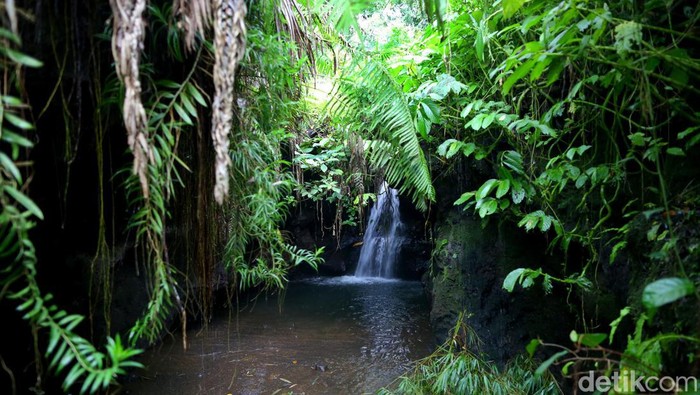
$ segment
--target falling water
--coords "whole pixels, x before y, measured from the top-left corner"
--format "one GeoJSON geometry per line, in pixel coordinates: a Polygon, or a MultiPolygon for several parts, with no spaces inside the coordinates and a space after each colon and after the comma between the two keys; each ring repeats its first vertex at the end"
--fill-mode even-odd
{"type": "Polygon", "coordinates": [[[378,193],[376,202],[372,208],[368,225],[364,238],[355,277],[376,277],[391,278],[394,274],[394,265],[399,251],[402,226],[400,219],[398,191],[389,187],[387,183],[383,182],[378,193]]]}

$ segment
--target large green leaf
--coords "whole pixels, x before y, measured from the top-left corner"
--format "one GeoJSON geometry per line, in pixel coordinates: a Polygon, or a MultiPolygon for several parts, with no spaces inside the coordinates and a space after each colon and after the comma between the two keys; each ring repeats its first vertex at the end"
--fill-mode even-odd
{"type": "Polygon", "coordinates": [[[512,292],[519,279],[526,269],[522,268],[518,268],[510,272],[503,281],[502,288],[508,291],[508,292],[512,292]]]}
{"type": "Polygon", "coordinates": [[[607,335],[603,333],[586,333],[578,335],[578,341],[585,346],[590,347],[596,347],[600,345],[607,337],[607,335]]]}
{"type": "Polygon", "coordinates": [[[662,306],[677,300],[695,292],[695,286],[691,280],[674,277],[657,280],[647,285],[643,291],[642,300],[643,305],[649,310],[653,311],[662,306]]]}
{"type": "Polygon", "coordinates": [[[507,95],[510,91],[513,85],[527,75],[536,63],[536,59],[530,59],[516,68],[514,72],[510,75],[508,77],[503,84],[502,90],[504,95],[507,95]]]}
{"type": "Polygon", "coordinates": [[[503,10],[503,14],[505,18],[509,18],[515,14],[523,5],[525,2],[525,0],[502,0],[503,10]]]}

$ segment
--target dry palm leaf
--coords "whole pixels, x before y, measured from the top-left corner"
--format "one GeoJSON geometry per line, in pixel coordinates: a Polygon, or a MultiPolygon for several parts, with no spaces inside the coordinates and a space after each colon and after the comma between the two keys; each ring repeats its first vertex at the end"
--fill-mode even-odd
{"type": "Polygon", "coordinates": [[[215,36],[214,40],[215,52],[214,78],[215,92],[212,108],[213,112],[212,121],[212,137],[216,155],[215,174],[215,186],[214,193],[216,201],[221,205],[228,195],[229,187],[229,169],[231,165],[231,160],[229,154],[229,133],[232,127],[235,71],[236,67],[243,57],[245,52],[246,36],[245,18],[247,10],[244,0],[214,0],[215,16],[214,26],[215,36]]]}
{"type": "Polygon", "coordinates": [[[139,177],[144,197],[148,198],[149,194],[148,185],[148,162],[153,160],[148,134],[147,119],[141,100],[141,84],[139,78],[139,65],[145,30],[145,24],[142,15],[146,7],[146,0],[110,0],[113,16],[112,50],[115,61],[116,72],[125,87],[125,95],[123,107],[123,114],[125,126],[128,134],[128,144],[134,156],[133,172],[139,177]]]}
{"type": "Polygon", "coordinates": [[[206,29],[211,25],[211,0],[174,0],[173,9],[174,15],[180,19],[178,27],[185,32],[185,44],[188,51],[193,49],[196,35],[204,36],[206,29]]]}

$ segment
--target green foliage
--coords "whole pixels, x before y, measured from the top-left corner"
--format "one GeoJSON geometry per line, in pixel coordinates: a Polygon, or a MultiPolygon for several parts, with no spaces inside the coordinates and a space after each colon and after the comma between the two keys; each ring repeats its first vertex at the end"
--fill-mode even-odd
{"type": "MultiPolygon", "coordinates": [[[[697,49],[697,10],[680,2],[647,2],[643,5],[622,2],[536,1],[506,0],[494,3],[451,2],[443,7],[437,2],[423,2],[430,18],[438,8],[447,10],[441,26],[428,26],[422,36],[382,52],[387,70],[406,92],[423,146],[436,153],[433,172],[478,167],[473,162],[484,161],[484,174],[447,174],[478,181],[453,202],[481,218],[512,222],[527,232],[540,232],[548,242],[548,251],[562,264],[541,268],[525,264],[507,274],[502,286],[511,293],[518,285],[527,289],[540,280],[547,293],[557,286],[569,287],[568,303],[583,316],[587,314],[590,291],[595,291],[602,265],[630,262],[646,275],[641,284],[631,284],[644,296],[629,314],[645,311],[650,317],[659,306],[672,303],[678,307],[697,302],[697,244],[694,230],[697,207],[697,156],[693,151],[700,139],[696,101],[699,65],[697,49]],[[642,213],[647,221],[642,227],[649,251],[635,255],[632,241],[642,213]],[[447,78],[455,80],[448,95],[432,96],[426,91],[447,78]]],[[[669,322],[649,324],[648,332],[627,341],[644,349],[665,350],[668,361],[682,359],[689,353],[651,340],[665,328],[678,336],[697,337],[695,308],[690,316],[659,311],[669,322]]],[[[598,348],[599,336],[580,335],[579,347],[598,348]]],[[[584,327],[597,324],[581,320],[584,327]]]]}
{"type": "Polygon", "coordinates": [[[521,355],[510,361],[502,371],[495,365],[483,359],[469,349],[470,344],[465,337],[470,331],[460,315],[458,323],[452,331],[450,339],[434,353],[420,362],[409,375],[403,376],[399,379],[397,384],[390,389],[385,388],[379,391],[380,394],[505,394],[546,394],[561,393],[553,377],[548,374],[535,373],[535,365],[533,361],[521,355]]]}
{"type": "MultiPolygon", "coordinates": [[[[620,353],[602,346],[603,342],[609,338],[611,343],[622,320],[630,314],[630,307],[625,307],[620,312],[620,316],[610,324],[611,329],[609,335],[602,333],[579,333],[571,330],[570,339],[573,344],[572,348],[565,347],[560,345],[545,343],[537,339],[531,341],[527,348],[528,353],[532,356],[537,348],[541,345],[560,350],[552,355],[537,368],[536,375],[544,374],[552,365],[562,365],[561,371],[563,376],[577,378],[572,372],[580,372],[586,370],[593,370],[599,374],[609,376],[615,371],[623,376],[634,370],[637,377],[659,376],[663,371],[663,353],[672,343],[691,344],[700,344],[700,338],[672,333],[661,333],[651,336],[644,336],[644,325],[651,322],[652,317],[643,314],[636,320],[634,333],[628,336],[624,352],[620,353]]],[[[662,279],[661,284],[651,287],[662,289],[664,294],[672,293],[671,289],[686,286],[675,281],[665,281],[675,279],[662,279]]],[[[647,295],[642,299],[649,299],[647,295]]]]}
{"type": "Polygon", "coordinates": [[[642,296],[642,303],[651,317],[657,308],[677,300],[688,295],[694,294],[695,290],[694,283],[687,279],[675,278],[663,278],[655,281],[647,285],[644,289],[642,296]]]}
{"type": "Polygon", "coordinates": [[[402,88],[384,66],[373,60],[365,59],[351,67],[344,77],[338,80],[329,110],[339,117],[353,117],[362,132],[372,139],[367,148],[369,161],[374,167],[385,169],[385,179],[391,185],[397,186],[401,193],[410,192],[414,202],[419,209],[426,210],[428,201],[434,201],[435,195],[429,168],[418,137],[419,133],[415,116],[416,110],[411,108],[402,88]]]}
{"type": "Polygon", "coordinates": [[[232,131],[232,146],[230,151],[232,160],[231,197],[224,211],[227,222],[228,236],[223,254],[224,262],[234,275],[240,290],[259,287],[269,290],[281,289],[286,285],[288,268],[304,264],[308,264],[314,268],[323,260],[319,257],[323,250],[312,252],[297,248],[288,243],[280,229],[293,199],[289,198],[296,182],[291,171],[292,164],[283,159],[281,147],[291,142],[295,136],[294,123],[302,110],[299,100],[299,77],[303,63],[278,55],[293,50],[295,44],[280,39],[276,32],[267,32],[268,25],[251,26],[248,35],[250,56],[242,67],[255,71],[251,76],[243,79],[245,86],[239,98],[241,126],[232,131]]]}
{"type": "Polygon", "coordinates": [[[314,14],[318,15],[319,19],[332,28],[336,32],[346,34],[350,32],[350,29],[354,29],[354,32],[361,35],[362,33],[357,23],[357,16],[368,7],[370,2],[367,0],[315,0],[308,3],[314,14]]]}
{"type": "Polygon", "coordinates": [[[444,0],[423,0],[422,3],[423,3],[424,11],[429,21],[433,21],[437,22],[438,26],[442,27],[444,23],[444,18],[446,11],[448,1],[444,0]]]}
{"type": "MultiPolygon", "coordinates": [[[[685,220],[697,214],[696,167],[700,115],[695,104],[698,93],[697,10],[681,2],[604,2],[504,0],[492,3],[426,0],[421,3],[431,23],[415,40],[397,31],[367,54],[351,47],[351,38],[363,36],[357,16],[371,7],[366,1],[313,0],[302,7],[286,1],[250,4],[247,54],[238,80],[236,126],[232,132],[231,199],[220,216],[227,238],[222,258],[241,289],[284,287],[289,267],[320,263],[319,253],[293,248],[280,230],[297,190],[300,198],[336,204],[339,224],[361,223],[361,210],[371,196],[363,191],[369,173],[357,158],[365,155],[378,173],[423,209],[436,199],[431,170],[453,176],[461,161],[483,161],[492,170],[455,201],[484,219],[495,218],[516,224],[526,232],[541,232],[561,262],[557,269],[521,267],[505,276],[503,289],[529,288],[540,280],[547,292],[560,285],[574,290],[567,301],[577,308],[579,292],[593,289],[601,264],[629,259],[633,218],[647,217],[642,232],[652,250],[643,257],[654,264],[640,288],[639,304],[622,311],[611,325],[610,340],[629,314],[637,316],[635,332],[627,338],[622,365],[632,366],[633,359],[660,371],[674,343],[698,344],[693,311],[661,330],[652,319],[670,313],[668,308],[698,301],[697,244],[688,241],[685,220]],[[300,84],[318,56],[326,74],[333,77],[339,63],[354,56],[338,79],[328,109],[333,119],[318,121],[333,130],[312,141],[303,139],[309,121],[300,84]],[[316,35],[331,48],[326,54],[314,53],[316,35]],[[570,262],[572,244],[580,248],[581,261],[570,262]]],[[[152,156],[148,167],[149,195],[143,197],[137,180],[129,176],[125,184],[131,216],[129,222],[145,264],[152,297],[143,316],[130,332],[130,345],[143,338],[152,342],[160,335],[173,308],[182,309],[176,272],[168,260],[166,230],[186,159],[178,156],[182,133],[202,133],[209,96],[194,76],[207,76],[211,44],[200,41],[195,57],[187,56],[172,19],[169,5],[149,7],[149,65],[141,66],[152,156]]],[[[2,151],[0,155],[0,255],[10,263],[0,269],[1,298],[14,299],[34,329],[48,328],[47,356],[56,372],[66,372],[65,389],[82,380],[84,393],[105,389],[139,351],[123,348],[118,336],[109,340],[104,353],[74,333],[82,319],[51,304],[36,282],[36,256],[28,232],[44,215],[29,194],[25,155],[33,144],[19,70],[23,67],[40,67],[41,61],[19,51],[21,41],[11,30],[0,28],[0,63],[5,76],[0,109],[2,151]]],[[[573,349],[558,351],[535,371],[523,360],[501,372],[469,351],[456,330],[452,342],[419,366],[412,377],[401,381],[399,393],[531,393],[555,389],[538,374],[563,361],[571,350],[597,350],[608,360],[601,333],[572,333],[573,349]]],[[[102,104],[117,104],[120,93],[113,77],[103,88],[102,104]]],[[[440,241],[433,254],[440,254],[447,242],[440,241]]],[[[527,348],[532,355],[538,342],[527,348]]]]}
{"type": "Polygon", "coordinates": [[[230,234],[224,252],[224,261],[238,277],[238,285],[242,290],[261,285],[270,289],[275,289],[286,284],[286,273],[289,267],[307,263],[314,267],[320,262],[320,251],[313,253],[290,246],[284,238],[279,228],[287,213],[289,202],[286,197],[290,195],[294,183],[291,173],[280,169],[285,163],[280,160],[278,151],[279,137],[268,138],[264,133],[254,133],[247,136],[238,133],[238,143],[232,151],[233,167],[238,174],[231,186],[233,196],[237,196],[226,209],[230,214],[228,226],[230,234]]]}
{"type": "Polygon", "coordinates": [[[579,334],[575,331],[570,332],[570,338],[573,343],[579,343],[584,346],[589,347],[596,347],[604,341],[607,337],[607,335],[603,333],[591,333],[579,334]]]}
{"type": "Polygon", "coordinates": [[[503,0],[502,2],[503,10],[503,14],[505,18],[510,18],[522,7],[526,0],[503,0]]]}
{"type": "Polygon", "coordinates": [[[502,288],[512,293],[517,283],[524,288],[528,288],[533,285],[536,279],[542,276],[542,286],[546,293],[552,292],[553,282],[575,285],[586,291],[591,289],[593,285],[584,275],[576,275],[563,279],[555,277],[543,272],[542,269],[533,270],[533,269],[519,268],[510,272],[503,281],[502,288]]]}
{"type": "Polygon", "coordinates": [[[365,144],[359,137],[355,136],[346,137],[344,131],[335,129],[329,132],[328,136],[311,138],[296,146],[293,163],[299,170],[301,175],[297,191],[302,201],[308,199],[316,203],[319,208],[319,216],[323,216],[321,203],[326,202],[335,206],[336,213],[332,230],[333,234],[339,241],[343,225],[356,226],[363,223],[363,214],[368,203],[375,198],[373,193],[365,193],[365,184],[368,177],[364,155],[365,144]]]}
{"type": "MultiPolygon", "coordinates": [[[[139,179],[135,174],[130,174],[125,187],[128,199],[134,211],[126,228],[135,230],[136,243],[143,248],[146,259],[145,265],[149,267],[151,295],[145,313],[134,325],[129,334],[129,340],[132,345],[144,338],[151,343],[155,342],[164,331],[167,318],[175,304],[182,313],[183,308],[177,289],[177,283],[174,277],[175,272],[167,259],[166,228],[169,217],[168,203],[174,197],[176,183],[182,184],[177,167],[189,170],[185,164],[176,154],[181,132],[188,129],[193,130],[198,116],[197,106],[207,106],[204,96],[191,80],[197,65],[195,61],[195,65],[182,83],[166,80],[153,81],[151,99],[145,102],[149,111],[147,115],[152,158],[148,167],[148,179],[149,197],[143,196],[139,179]]],[[[200,60],[201,48],[196,60],[200,60]]]]}
{"type": "MultiPolygon", "coordinates": [[[[82,315],[68,313],[52,303],[52,295],[43,293],[39,286],[37,278],[37,259],[34,245],[28,234],[35,225],[35,220],[44,218],[42,211],[27,194],[28,186],[24,178],[29,171],[19,166],[34,144],[30,139],[30,134],[34,127],[24,116],[27,106],[22,100],[11,94],[10,86],[4,86],[1,98],[0,115],[2,151],[0,157],[0,254],[3,264],[0,268],[0,302],[6,298],[18,304],[17,310],[32,327],[36,344],[38,334],[48,333],[45,357],[50,361],[49,368],[57,374],[64,374],[63,389],[67,392],[82,380],[81,393],[96,393],[107,388],[114,383],[118,375],[123,375],[128,367],[143,366],[131,359],[142,351],[123,347],[119,335],[115,338],[108,337],[104,352],[99,352],[92,343],[75,332],[84,319],[82,315]]],[[[6,81],[19,79],[22,67],[40,67],[42,63],[12,47],[10,41],[19,47],[20,42],[16,35],[0,27],[0,66],[6,81]]],[[[22,90],[18,87],[18,95],[23,95],[22,90]]]]}
{"type": "Polygon", "coordinates": [[[305,182],[300,191],[302,197],[317,201],[323,200],[332,203],[336,202],[347,196],[341,189],[345,181],[344,172],[340,165],[347,163],[349,158],[344,145],[332,137],[322,137],[316,142],[307,142],[300,147],[295,154],[294,161],[304,171],[317,173],[320,177],[320,179],[305,182]],[[317,147],[319,152],[314,152],[317,147]]]}
{"type": "MultiPolygon", "coordinates": [[[[526,4],[521,1],[503,2],[503,16],[512,18],[519,9],[524,18],[507,26],[497,9],[485,9],[458,16],[449,27],[458,32],[448,38],[454,47],[463,49],[455,57],[464,56],[475,49],[466,49],[471,39],[477,39],[477,52],[484,37],[482,29],[466,35],[457,25],[464,20],[486,21],[487,30],[498,29],[498,40],[489,34],[492,58],[479,63],[491,80],[465,69],[461,76],[479,80],[476,98],[468,94],[459,115],[466,123],[460,139],[447,139],[437,149],[438,155],[450,160],[459,155],[492,162],[497,177],[488,180],[475,190],[464,193],[455,203],[475,210],[483,218],[498,214],[516,218],[516,223],[527,231],[553,232],[552,247],[560,247],[565,253],[572,241],[588,247],[589,259],[584,271],[599,258],[595,245],[606,238],[615,240],[615,257],[626,244],[619,236],[628,228],[611,226],[614,205],[623,195],[622,189],[637,181],[628,177],[634,166],[660,184],[651,189],[657,196],[647,196],[648,203],[666,208],[670,199],[665,163],[686,154],[676,140],[685,139],[695,130],[689,127],[686,134],[676,134],[664,131],[673,123],[684,124],[698,122],[687,95],[693,88],[680,83],[699,66],[675,40],[675,51],[657,47],[642,34],[642,30],[662,41],[679,34],[620,18],[628,10],[575,4],[571,2],[526,4]],[[653,112],[649,97],[636,95],[639,80],[630,76],[644,73],[643,88],[662,101],[653,112]],[[655,115],[664,111],[672,116],[660,124],[653,121],[655,115]],[[633,55],[637,64],[649,64],[650,69],[640,70],[628,61],[633,55]],[[630,134],[624,125],[633,125],[638,131],[630,134]],[[579,216],[564,215],[575,210],[579,216]]],[[[632,212],[635,202],[625,208],[632,212]]],[[[652,7],[646,13],[658,12],[652,7]]]]}
{"type": "MultiPolygon", "coordinates": [[[[272,289],[284,288],[285,283],[288,267],[308,263],[315,267],[320,261],[319,252],[313,253],[290,246],[278,228],[285,217],[293,181],[286,162],[282,160],[280,146],[293,136],[284,129],[298,110],[295,99],[302,62],[279,56],[279,53],[295,52],[295,43],[283,40],[280,34],[268,32],[253,25],[248,32],[248,60],[242,67],[253,69],[241,88],[239,106],[241,126],[232,131],[230,198],[223,214],[226,222],[222,227],[228,234],[222,257],[238,288],[243,289],[259,286],[272,289]]],[[[182,133],[196,132],[209,99],[204,90],[195,83],[195,77],[205,72],[206,62],[212,55],[206,42],[198,47],[188,73],[181,82],[158,78],[150,69],[141,71],[150,83],[146,103],[152,159],[149,164],[149,197],[144,197],[140,192],[138,179],[132,175],[126,182],[126,191],[134,212],[127,227],[135,229],[136,241],[143,248],[151,292],[150,299],[143,317],[136,322],[130,333],[132,343],[144,338],[153,343],[164,332],[167,319],[174,307],[178,309],[184,321],[184,307],[176,278],[178,274],[168,260],[166,231],[172,202],[176,194],[176,186],[183,183],[179,172],[190,169],[177,155],[182,133]]],[[[154,7],[150,10],[156,18],[155,37],[167,38],[168,52],[177,62],[185,62],[177,32],[169,22],[168,11],[154,7]]],[[[250,12],[252,21],[264,22],[270,16],[265,8],[250,12]]]]}

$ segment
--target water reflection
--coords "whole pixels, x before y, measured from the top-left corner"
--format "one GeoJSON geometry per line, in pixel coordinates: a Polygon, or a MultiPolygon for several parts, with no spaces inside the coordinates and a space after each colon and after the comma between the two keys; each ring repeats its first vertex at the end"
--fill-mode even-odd
{"type": "Polygon", "coordinates": [[[291,284],[285,296],[282,311],[275,297],[247,305],[245,311],[230,320],[226,316],[212,323],[206,331],[189,334],[191,348],[184,352],[180,346],[180,339],[174,338],[145,356],[143,362],[149,366],[142,379],[125,386],[128,393],[165,393],[270,394],[274,393],[317,394],[351,394],[372,393],[409,369],[411,361],[427,356],[433,349],[432,336],[429,326],[427,304],[420,283],[381,279],[359,279],[352,276],[329,279],[314,279],[291,284]]]}

